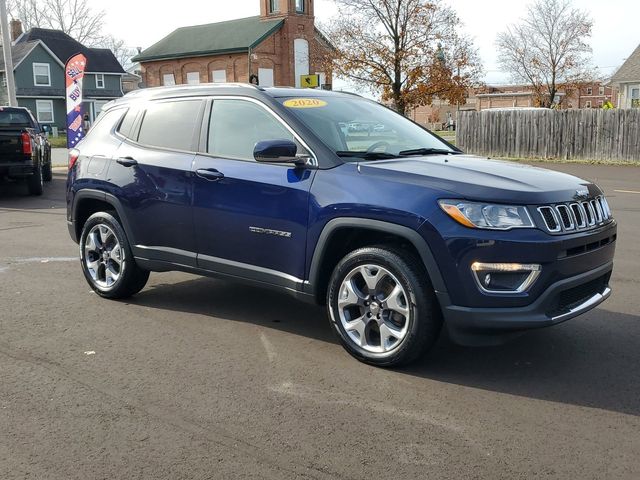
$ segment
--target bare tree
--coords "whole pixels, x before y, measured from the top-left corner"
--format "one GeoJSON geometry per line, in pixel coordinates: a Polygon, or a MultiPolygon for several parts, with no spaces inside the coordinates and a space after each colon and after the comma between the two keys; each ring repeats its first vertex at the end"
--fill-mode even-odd
{"type": "Polygon", "coordinates": [[[8,4],[8,9],[12,17],[21,20],[26,30],[35,27],[61,30],[80,42],[88,46],[96,46],[103,38],[102,32],[104,11],[95,11],[91,8],[86,0],[11,0],[8,4]]]}
{"type": "Polygon", "coordinates": [[[381,95],[382,99],[390,101],[398,112],[403,114],[410,108],[431,103],[434,97],[438,97],[454,103],[464,101],[469,87],[477,83],[480,72],[480,63],[470,41],[458,33],[460,22],[455,12],[438,0],[335,0],[338,7],[338,15],[324,27],[336,49],[332,60],[334,71],[381,95]]]}
{"type": "Polygon", "coordinates": [[[131,58],[137,54],[136,50],[126,45],[125,41],[111,35],[107,35],[101,39],[98,45],[101,48],[106,48],[111,50],[116,58],[125,70],[132,65],[131,58]]]}
{"type": "Polygon", "coordinates": [[[553,105],[560,87],[567,92],[579,84],[590,79],[592,75],[590,64],[591,48],[587,42],[591,35],[593,21],[586,12],[573,8],[568,0],[536,0],[527,7],[527,16],[517,24],[509,26],[506,30],[498,35],[496,43],[499,51],[499,61],[502,70],[511,74],[513,81],[530,84],[541,106],[548,107],[553,105]]]}

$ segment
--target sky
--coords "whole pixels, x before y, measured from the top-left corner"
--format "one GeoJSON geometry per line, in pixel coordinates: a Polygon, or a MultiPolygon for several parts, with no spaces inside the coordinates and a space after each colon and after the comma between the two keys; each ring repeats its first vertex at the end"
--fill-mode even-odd
{"type": "MultiPolygon", "coordinates": [[[[166,8],[163,1],[143,0],[89,0],[94,9],[105,11],[105,31],[124,40],[131,47],[147,48],[177,28],[183,26],[202,24],[250,16],[259,14],[259,0],[183,0],[168,3],[166,8]]],[[[603,77],[611,75],[640,43],[640,29],[637,22],[640,17],[640,2],[636,0],[574,0],[574,6],[589,12],[594,22],[591,44],[593,49],[593,63],[603,77]]],[[[520,0],[443,0],[457,12],[463,23],[462,30],[472,38],[483,62],[485,74],[484,81],[492,85],[509,83],[510,77],[499,70],[495,45],[495,36],[509,24],[516,22],[525,14],[527,2],[520,0]]],[[[336,12],[334,0],[315,0],[316,21],[320,23],[329,21],[336,12]]]]}

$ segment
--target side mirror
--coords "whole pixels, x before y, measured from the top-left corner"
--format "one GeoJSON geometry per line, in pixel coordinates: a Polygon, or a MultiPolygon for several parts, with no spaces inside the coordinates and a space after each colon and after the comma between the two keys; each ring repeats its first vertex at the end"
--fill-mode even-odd
{"type": "Polygon", "coordinates": [[[300,163],[302,159],[301,159],[296,156],[297,150],[297,146],[293,141],[285,139],[278,139],[276,140],[267,140],[256,143],[253,153],[255,160],[259,162],[278,163],[300,163]]]}

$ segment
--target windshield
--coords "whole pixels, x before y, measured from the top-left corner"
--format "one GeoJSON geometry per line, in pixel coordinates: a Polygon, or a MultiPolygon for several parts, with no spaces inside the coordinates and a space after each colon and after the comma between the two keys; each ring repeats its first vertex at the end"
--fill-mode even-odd
{"type": "Polygon", "coordinates": [[[0,110],[0,127],[31,127],[29,116],[25,111],[21,110],[0,110]]]}
{"type": "Polygon", "coordinates": [[[337,96],[318,98],[286,98],[280,99],[284,107],[288,109],[320,137],[323,142],[345,160],[352,158],[392,158],[413,155],[459,153],[432,134],[402,116],[375,102],[358,97],[348,98],[337,96]]]}

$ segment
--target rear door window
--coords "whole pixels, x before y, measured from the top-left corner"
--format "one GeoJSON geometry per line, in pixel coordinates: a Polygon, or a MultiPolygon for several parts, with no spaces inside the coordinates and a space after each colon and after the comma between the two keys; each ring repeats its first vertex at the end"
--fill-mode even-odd
{"type": "Polygon", "coordinates": [[[203,102],[199,99],[163,102],[153,102],[148,105],[144,115],[138,136],[138,142],[145,145],[184,151],[194,151],[195,137],[199,132],[200,120],[200,113],[203,102]]]}

